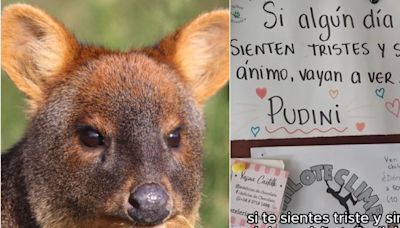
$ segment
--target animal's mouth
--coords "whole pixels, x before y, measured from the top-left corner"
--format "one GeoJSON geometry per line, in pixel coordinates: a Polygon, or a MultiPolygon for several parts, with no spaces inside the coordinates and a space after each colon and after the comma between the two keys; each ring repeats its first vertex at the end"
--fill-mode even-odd
{"type": "Polygon", "coordinates": [[[194,226],[185,216],[181,215],[176,215],[174,219],[171,219],[169,223],[170,225],[167,224],[166,228],[178,227],[187,228],[194,228],[194,226]]]}
{"type": "Polygon", "coordinates": [[[194,227],[186,217],[182,215],[177,215],[172,217],[165,222],[159,225],[153,227],[156,228],[194,228],[194,227]]]}
{"type": "Polygon", "coordinates": [[[110,225],[108,227],[130,228],[194,228],[194,225],[184,216],[179,214],[170,217],[165,221],[158,224],[151,225],[147,224],[147,225],[143,224],[141,225],[137,224],[133,224],[133,222],[129,221],[115,221],[110,225]]]}

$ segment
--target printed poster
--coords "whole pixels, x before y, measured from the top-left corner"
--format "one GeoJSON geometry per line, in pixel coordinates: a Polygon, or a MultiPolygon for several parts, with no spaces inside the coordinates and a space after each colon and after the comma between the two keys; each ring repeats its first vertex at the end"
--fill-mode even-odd
{"type": "Polygon", "coordinates": [[[340,227],[354,227],[358,225],[365,227],[371,227],[386,226],[386,216],[390,217],[394,212],[400,213],[400,144],[374,144],[372,145],[340,145],[281,147],[255,148],[251,150],[251,158],[283,159],[289,172],[289,177],[283,202],[283,213],[291,212],[293,214],[306,214],[310,212],[314,214],[329,215],[330,220],[328,224],[293,224],[283,224],[279,227],[309,227],[313,225],[317,227],[339,227],[333,221],[333,214],[352,214],[383,215],[375,225],[372,219],[368,224],[340,224],[340,227]]]}

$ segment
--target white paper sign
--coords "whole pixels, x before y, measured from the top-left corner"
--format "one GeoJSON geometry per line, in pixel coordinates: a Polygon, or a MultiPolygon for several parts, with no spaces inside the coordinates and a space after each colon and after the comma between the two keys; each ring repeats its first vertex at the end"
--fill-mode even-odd
{"type": "Polygon", "coordinates": [[[231,227],[253,227],[257,225],[263,228],[267,228],[267,225],[276,228],[281,208],[282,201],[288,176],[288,171],[277,168],[273,168],[257,163],[248,163],[243,160],[235,159],[232,164],[236,162],[246,163],[246,169],[238,173],[233,172],[231,178],[231,184],[230,193],[231,199],[230,212],[230,221],[231,227]],[[275,221],[271,223],[267,223],[268,221],[262,219],[262,212],[274,216],[275,221]],[[252,215],[257,218],[250,220],[248,220],[248,215],[252,215]],[[251,224],[247,223],[251,221],[251,224]]]}
{"type": "MultiPolygon", "coordinates": [[[[376,144],[372,145],[346,145],[312,146],[254,148],[250,151],[253,158],[262,157],[268,159],[284,159],[286,168],[289,172],[289,178],[286,189],[283,208],[284,212],[289,211],[293,214],[306,214],[310,212],[314,214],[328,214],[331,222],[327,225],[322,224],[318,225],[314,224],[314,227],[349,227],[355,227],[356,224],[334,224],[333,219],[333,213],[342,214],[346,212],[350,214],[383,214],[379,224],[385,227],[386,216],[395,211],[400,212],[400,144],[376,144]]],[[[310,224],[286,224],[279,227],[310,227],[310,224]]],[[[376,227],[370,223],[361,226],[365,227],[376,227]]]]}
{"type": "Polygon", "coordinates": [[[382,0],[375,5],[366,0],[231,0],[231,140],[246,139],[288,138],[361,135],[400,134],[400,0],[382,0]]]}

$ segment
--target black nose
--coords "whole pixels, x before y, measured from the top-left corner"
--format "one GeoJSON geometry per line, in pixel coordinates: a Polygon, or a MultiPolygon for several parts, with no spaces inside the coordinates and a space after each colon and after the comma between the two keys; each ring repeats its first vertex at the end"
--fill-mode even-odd
{"type": "Polygon", "coordinates": [[[133,207],[128,210],[129,216],[135,221],[140,224],[147,224],[145,225],[156,224],[162,222],[169,214],[168,204],[169,198],[163,187],[158,184],[152,183],[144,184],[139,187],[132,193],[131,192],[128,202],[133,207]]]}

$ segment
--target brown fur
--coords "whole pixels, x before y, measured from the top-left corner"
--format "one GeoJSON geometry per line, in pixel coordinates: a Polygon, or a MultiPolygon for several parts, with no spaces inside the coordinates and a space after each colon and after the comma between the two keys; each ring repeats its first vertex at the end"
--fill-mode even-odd
{"type": "Polygon", "coordinates": [[[153,47],[129,51],[125,53],[109,51],[95,46],[81,45],[61,24],[41,10],[24,4],[16,4],[4,8],[2,18],[2,66],[15,84],[29,98],[29,124],[24,138],[2,158],[2,210],[1,223],[3,227],[135,227],[139,225],[127,217],[125,206],[130,192],[142,183],[158,183],[165,188],[171,200],[172,213],[158,227],[193,227],[197,220],[200,202],[203,125],[200,108],[205,101],[225,84],[228,78],[228,11],[216,11],[204,14],[167,37],[153,47]],[[105,136],[106,145],[101,148],[86,148],[80,143],[76,127],[81,124],[93,126],[105,136]],[[181,147],[174,149],[168,148],[164,140],[166,135],[180,125],[181,129],[181,147]]]}

